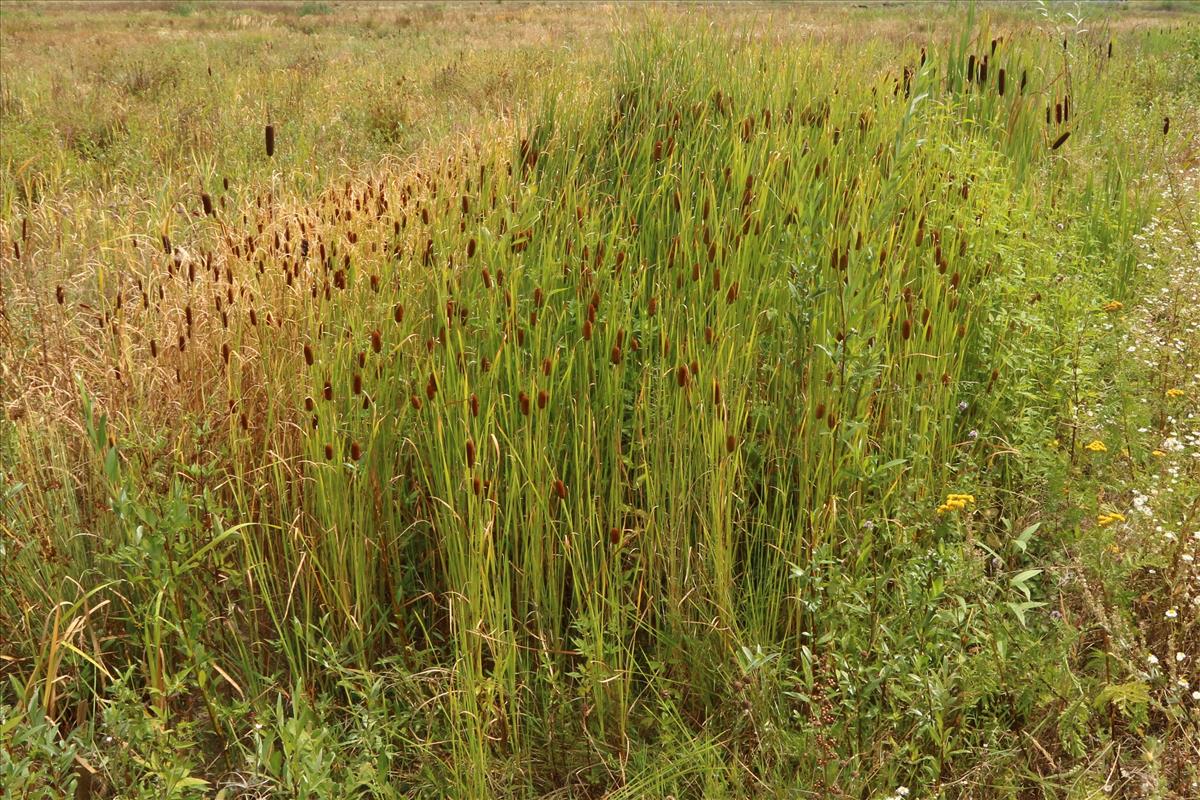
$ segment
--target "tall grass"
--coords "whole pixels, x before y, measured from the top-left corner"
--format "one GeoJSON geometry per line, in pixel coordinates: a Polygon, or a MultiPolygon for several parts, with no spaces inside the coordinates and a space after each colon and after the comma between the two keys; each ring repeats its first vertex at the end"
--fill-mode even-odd
{"type": "MultiPolygon", "coordinates": [[[[78,347],[88,363],[79,431],[10,424],[3,440],[16,465],[2,484],[13,542],[0,609],[16,643],[11,691],[61,721],[68,695],[89,703],[117,686],[134,687],[164,725],[197,723],[225,754],[243,748],[268,772],[286,752],[297,791],[312,790],[292,735],[318,697],[361,703],[359,679],[385,668],[407,676],[390,696],[404,715],[437,712],[397,742],[372,791],[418,792],[438,784],[465,798],[624,788],[625,795],[740,793],[730,759],[762,779],[839,792],[909,775],[949,783],[981,767],[985,731],[1034,721],[1017,677],[1004,674],[1006,640],[1025,636],[1026,562],[977,558],[976,539],[1001,551],[1029,510],[1021,472],[998,441],[1011,419],[1050,439],[1063,397],[1021,392],[1069,374],[1064,361],[1032,379],[1030,364],[1058,344],[1020,356],[1023,335],[1133,290],[1130,239],[1150,210],[1130,175],[1151,157],[1106,119],[1115,104],[1129,104],[1128,65],[1085,36],[1067,53],[1037,36],[968,25],[955,44],[867,44],[857,53],[675,27],[628,34],[594,91],[556,84],[510,139],[470,141],[420,170],[330,180],[318,194],[286,192],[272,176],[229,191],[212,179],[181,202],[205,213],[110,240],[64,288],[30,281],[30,254],[3,257],[22,287],[14,302],[27,356],[54,365],[78,347]],[[933,676],[914,691],[903,671],[851,678],[840,663],[895,644],[939,654],[913,663],[933,676]],[[1078,296],[1052,287],[1062,271],[1051,225],[1062,223],[1092,286],[1078,296]],[[277,715],[274,733],[246,733],[230,708],[277,715]],[[1055,311],[1014,314],[1037,291],[1055,311]],[[948,494],[972,494],[972,506],[937,512],[948,494]],[[1047,124],[1044,109],[1067,101],[1069,118],[1047,124]],[[942,594],[956,578],[988,588],[942,594]],[[903,739],[904,765],[883,752],[903,739]]],[[[288,158],[288,128],[266,127],[266,156],[288,158]]]]}

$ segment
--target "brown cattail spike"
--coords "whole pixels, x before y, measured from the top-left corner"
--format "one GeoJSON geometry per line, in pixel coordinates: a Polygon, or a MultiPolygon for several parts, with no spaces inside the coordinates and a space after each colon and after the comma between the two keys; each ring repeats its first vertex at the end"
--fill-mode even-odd
{"type": "Polygon", "coordinates": [[[275,130],[273,124],[267,124],[265,128],[265,144],[266,154],[269,158],[273,156],[275,149],[275,130]]]}

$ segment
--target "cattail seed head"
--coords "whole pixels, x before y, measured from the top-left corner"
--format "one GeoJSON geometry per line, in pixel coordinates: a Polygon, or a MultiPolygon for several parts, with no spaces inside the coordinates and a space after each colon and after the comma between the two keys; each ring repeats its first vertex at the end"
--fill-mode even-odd
{"type": "Polygon", "coordinates": [[[479,409],[479,401],[477,395],[473,393],[469,399],[469,404],[472,416],[474,417],[478,417],[479,409]]]}
{"type": "Polygon", "coordinates": [[[592,322],[589,320],[585,320],[583,326],[582,333],[584,340],[590,341],[592,337],[592,322]]]}
{"type": "Polygon", "coordinates": [[[830,430],[832,430],[837,426],[838,418],[835,412],[831,411],[827,414],[826,419],[827,425],[830,430]]]}
{"type": "Polygon", "coordinates": [[[906,341],[910,339],[911,333],[912,323],[910,319],[906,318],[902,323],[901,331],[902,339],[906,341]]]}
{"type": "Polygon", "coordinates": [[[530,412],[530,398],[524,391],[520,391],[518,397],[521,415],[528,416],[530,412]]]}
{"type": "Polygon", "coordinates": [[[419,396],[413,393],[410,397],[410,404],[413,409],[419,411],[422,406],[422,402],[419,396]]]}
{"type": "Polygon", "coordinates": [[[372,331],[371,336],[371,348],[373,352],[377,354],[381,352],[382,344],[381,335],[380,331],[377,329],[372,331]]]}
{"type": "Polygon", "coordinates": [[[731,434],[726,437],[726,449],[728,453],[732,453],[736,450],[737,442],[736,437],[731,434]]]}
{"type": "Polygon", "coordinates": [[[275,149],[275,130],[273,124],[267,124],[265,127],[265,146],[266,154],[269,158],[273,156],[275,149]]]}
{"type": "Polygon", "coordinates": [[[150,351],[152,358],[157,358],[158,354],[158,350],[157,343],[155,339],[150,339],[150,351]]]}
{"type": "Polygon", "coordinates": [[[610,355],[610,362],[615,365],[620,365],[622,360],[622,351],[620,346],[614,345],[611,350],[610,355]]]}
{"type": "Polygon", "coordinates": [[[303,349],[304,353],[304,358],[307,366],[311,367],[314,363],[314,356],[312,348],[309,344],[305,344],[303,349]]]}
{"type": "Polygon", "coordinates": [[[691,378],[688,365],[682,364],[676,369],[676,377],[679,387],[687,389],[690,384],[690,378],[691,378]]]}
{"type": "Polygon", "coordinates": [[[350,456],[352,460],[357,462],[361,459],[362,453],[361,447],[357,441],[352,441],[350,448],[350,456]]]}
{"type": "Polygon", "coordinates": [[[824,403],[818,403],[814,413],[817,420],[820,420],[824,418],[826,412],[826,408],[824,403]]]}
{"type": "Polygon", "coordinates": [[[204,213],[207,216],[215,216],[215,214],[211,196],[205,192],[201,192],[201,200],[204,213]]]}
{"type": "Polygon", "coordinates": [[[1170,117],[1164,117],[1162,132],[1165,137],[1168,134],[1170,129],[1170,117]]]}
{"type": "Polygon", "coordinates": [[[561,500],[565,500],[567,497],[567,490],[564,483],[559,479],[555,479],[553,486],[554,494],[561,500]]]}
{"type": "Polygon", "coordinates": [[[332,401],[333,397],[333,391],[332,386],[330,381],[326,381],[323,388],[323,396],[326,401],[332,401]]]}
{"type": "Polygon", "coordinates": [[[306,396],[304,404],[306,411],[311,413],[315,407],[315,402],[311,396],[306,396]]]}
{"type": "Polygon", "coordinates": [[[466,446],[466,456],[468,468],[474,468],[476,457],[476,449],[473,439],[468,439],[466,446]]]}
{"type": "Polygon", "coordinates": [[[549,395],[547,390],[543,389],[538,391],[537,404],[539,410],[544,410],[548,403],[549,395]]]}
{"type": "Polygon", "coordinates": [[[58,305],[64,305],[65,301],[65,292],[64,288],[60,284],[56,288],[56,300],[58,305]]]}
{"type": "Polygon", "coordinates": [[[404,305],[397,303],[393,309],[393,315],[394,321],[398,324],[402,322],[404,315],[404,305]]]}

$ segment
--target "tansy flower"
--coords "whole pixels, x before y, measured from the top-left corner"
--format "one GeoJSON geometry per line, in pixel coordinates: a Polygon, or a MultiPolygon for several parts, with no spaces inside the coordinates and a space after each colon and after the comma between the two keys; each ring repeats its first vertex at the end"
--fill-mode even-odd
{"type": "Polygon", "coordinates": [[[1125,518],[1123,515],[1117,512],[1109,512],[1111,513],[1102,514],[1097,517],[1097,524],[1101,527],[1105,527],[1116,522],[1124,522],[1125,518]]]}
{"type": "Polygon", "coordinates": [[[953,493],[947,495],[946,501],[941,505],[936,510],[939,515],[952,511],[962,511],[969,505],[975,504],[975,497],[970,494],[961,494],[953,493]]]}
{"type": "Polygon", "coordinates": [[[1165,451],[1160,450],[1156,449],[1152,451],[1151,455],[1157,458],[1162,458],[1166,455],[1165,451]]]}
{"type": "Polygon", "coordinates": [[[1167,398],[1174,398],[1183,397],[1186,393],[1184,391],[1178,388],[1172,388],[1167,390],[1165,394],[1167,398]]]}
{"type": "Polygon", "coordinates": [[[1086,445],[1086,449],[1093,452],[1107,452],[1107,447],[1101,440],[1094,440],[1086,445]]]}
{"type": "Polygon", "coordinates": [[[1123,308],[1123,304],[1119,301],[1115,300],[1111,300],[1103,306],[1104,311],[1113,312],[1119,311],[1123,308]]]}

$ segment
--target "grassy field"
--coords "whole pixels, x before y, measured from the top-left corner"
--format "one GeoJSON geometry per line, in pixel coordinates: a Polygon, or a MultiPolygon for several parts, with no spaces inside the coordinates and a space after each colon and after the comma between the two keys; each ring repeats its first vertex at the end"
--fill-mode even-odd
{"type": "Polygon", "coordinates": [[[1200,7],[1180,4],[588,5],[521,3],[4,3],[0,13],[0,786],[13,798],[1015,798],[1196,798],[1200,792],[1200,7]]]}

